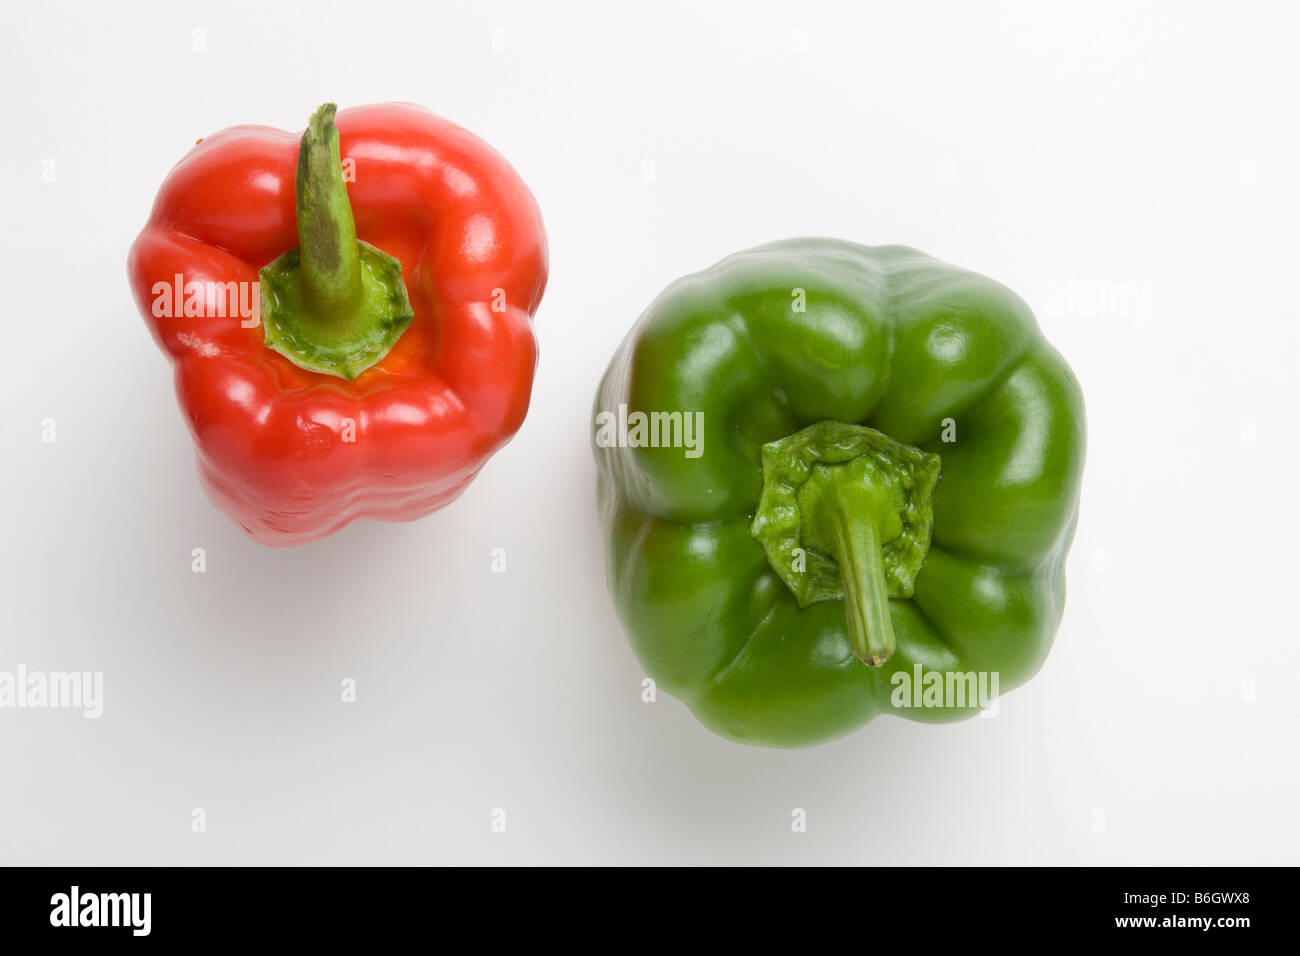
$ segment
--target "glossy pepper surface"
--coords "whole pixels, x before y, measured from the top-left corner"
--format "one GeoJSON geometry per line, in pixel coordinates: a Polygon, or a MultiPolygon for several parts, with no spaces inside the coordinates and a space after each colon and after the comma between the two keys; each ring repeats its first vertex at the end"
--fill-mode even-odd
{"type": "Polygon", "coordinates": [[[547,279],[547,248],[539,210],[527,187],[504,159],[473,134],[414,105],[387,104],[336,111],[327,103],[302,135],[254,125],[231,128],[199,141],[164,180],[147,224],[130,251],[128,271],[135,298],[157,342],[174,362],[176,392],[194,439],[201,481],[215,503],[253,537],[269,545],[294,545],[327,535],[360,517],[399,521],[420,517],[452,501],[523,422],[529,403],[537,350],[531,323],[547,279]],[[234,306],[239,296],[259,301],[252,320],[234,306]]]}
{"type": "Polygon", "coordinates": [[[1074,531],[1085,443],[1084,404],[1072,371],[1044,339],[1025,303],[1002,285],[902,246],[868,247],[826,239],[796,239],[757,247],[674,283],[650,306],[615,355],[596,396],[594,440],[600,513],[607,535],[608,582],[618,614],[647,673],[714,731],[739,742],[788,747],[814,744],[845,734],[884,712],[936,723],[972,716],[986,703],[985,686],[1004,692],[1030,678],[1044,662],[1064,610],[1064,560],[1074,531]]]}

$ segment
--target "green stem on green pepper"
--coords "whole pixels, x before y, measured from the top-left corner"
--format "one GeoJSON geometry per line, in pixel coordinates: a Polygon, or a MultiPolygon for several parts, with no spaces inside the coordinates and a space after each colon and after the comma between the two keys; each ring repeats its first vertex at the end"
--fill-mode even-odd
{"type": "Polygon", "coordinates": [[[933,513],[931,499],[941,465],[939,456],[902,444],[871,428],[853,423],[824,421],[762,446],[763,489],[750,531],[767,553],[769,563],[803,608],[827,599],[844,601],[846,637],[853,653],[870,667],[880,667],[896,650],[889,598],[909,598],[928,551],[933,513]]]}
{"type": "Polygon", "coordinates": [[[838,563],[843,584],[846,621],[850,645],[855,655],[869,666],[876,667],[885,663],[895,651],[895,638],[890,615],[889,600],[882,557],[882,545],[872,517],[853,510],[838,492],[832,491],[822,498],[824,509],[822,519],[830,540],[831,555],[838,563]]]}

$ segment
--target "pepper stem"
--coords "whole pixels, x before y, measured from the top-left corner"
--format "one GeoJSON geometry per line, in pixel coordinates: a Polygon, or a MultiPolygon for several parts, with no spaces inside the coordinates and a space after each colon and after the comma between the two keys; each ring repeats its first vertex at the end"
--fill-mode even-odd
{"type": "Polygon", "coordinates": [[[333,122],[337,106],[327,102],[313,114],[301,139],[296,174],[296,214],[299,243],[302,290],[305,304],[318,314],[344,316],[361,295],[361,263],[353,215],[342,173],[338,131],[333,122]]]}
{"type": "Polygon", "coordinates": [[[259,271],[261,314],[265,344],[303,369],[352,380],[383,358],[409,326],[414,316],[398,259],[357,238],[355,223],[341,167],[339,135],[334,123],[336,105],[327,103],[315,112],[300,142],[295,182],[298,247],[282,254],[259,271]]]}
{"type": "Polygon", "coordinates": [[[822,499],[826,509],[822,516],[828,537],[831,553],[839,565],[842,580],[848,638],[854,654],[869,666],[876,667],[884,664],[894,654],[895,646],[880,538],[871,520],[847,507],[841,496],[832,491],[822,499]]]}
{"type": "Polygon", "coordinates": [[[770,567],[782,579],[802,609],[821,601],[840,600],[844,606],[846,639],[852,653],[870,667],[881,667],[895,652],[896,640],[891,617],[891,599],[910,598],[929,549],[933,514],[932,497],[942,464],[938,456],[895,441],[868,426],[827,420],[761,446],[763,486],[750,531],[766,552],[770,567]]]}

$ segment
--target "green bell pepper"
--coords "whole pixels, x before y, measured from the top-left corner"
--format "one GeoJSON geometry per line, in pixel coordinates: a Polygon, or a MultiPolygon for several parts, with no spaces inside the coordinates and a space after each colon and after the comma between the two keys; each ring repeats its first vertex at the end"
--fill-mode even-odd
{"type": "Polygon", "coordinates": [[[1085,444],[1084,403],[1072,371],[1044,339],[1027,304],[1004,286],[902,246],[868,247],[827,239],[794,239],[747,250],[673,284],[652,303],[616,354],[596,394],[594,439],[600,514],[607,537],[608,582],[618,613],[643,666],[659,687],[682,699],[713,731],[739,742],[786,747],[812,745],[845,734],[884,712],[935,723],[972,716],[994,696],[1028,680],[1044,663],[1064,609],[1064,562],[1074,531],[1085,444]]]}

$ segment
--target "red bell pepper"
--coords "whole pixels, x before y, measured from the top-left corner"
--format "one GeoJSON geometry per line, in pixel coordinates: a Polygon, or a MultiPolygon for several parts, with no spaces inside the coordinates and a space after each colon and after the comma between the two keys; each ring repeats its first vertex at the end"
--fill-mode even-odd
{"type": "Polygon", "coordinates": [[[547,247],[539,210],[529,190],[503,158],[474,135],[413,105],[387,104],[343,110],[322,106],[303,137],[267,127],[240,125],[201,140],[164,180],[148,223],[130,250],[128,272],[136,300],[156,340],[174,362],[177,394],[194,438],[201,481],[217,505],[260,543],[288,546],[323,537],[362,517],[401,522],[421,517],[451,502],[521,425],[528,407],[537,351],[531,321],[547,281],[547,247]]]}

